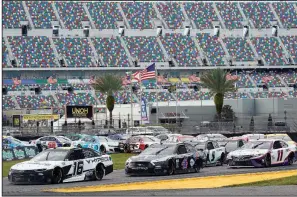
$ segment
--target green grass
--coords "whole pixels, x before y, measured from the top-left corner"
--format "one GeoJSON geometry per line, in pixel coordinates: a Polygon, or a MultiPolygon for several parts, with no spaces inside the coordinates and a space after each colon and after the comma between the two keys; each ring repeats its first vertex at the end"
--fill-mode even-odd
{"type": "Polygon", "coordinates": [[[124,169],[126,160],[130,157],[134,155],[133,154],[125,153],[120,153],[118,154],[112,154],[110,155],[112,159],[114,166],[113,165],[114,170],[124,169]]]}
{"type": "Polygon", "coordinates": [[[235,185],[229,186],[227,187],[239,187],[256,186],[274,186],[291,185],[297,185],[297,176],[293,176],[284,178],[277,179],[264,181],[249,183],[235,185]]]}
{"type": "MultiPolygon", "coordinates": [[[[126,160],[130,157],[134,155],[133,154],[125,153],[120,153],[116,154],[110,154],[111,157],[113,161],[114,166],[114,170],[124,169],[126,160]]],[[[12,165],[16,164],[27,160],[16,160],[14,161],[3,161],[2,166],[2,177],[7,177],[8,175],[8,173],[12,165]]]]}

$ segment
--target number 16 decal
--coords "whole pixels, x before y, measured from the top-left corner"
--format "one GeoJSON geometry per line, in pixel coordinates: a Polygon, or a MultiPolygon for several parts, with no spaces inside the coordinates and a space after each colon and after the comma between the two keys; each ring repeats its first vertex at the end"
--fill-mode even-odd
{"type": "Polygon", "coordinates": [[[277,161],[282,161],[283,154],[283,150],[278,150],[278,156],[277,161]]]}
{"type": "Polygon", "coordinates": [[[74,162],[74,170],[73,175],[76,175],[74,174],[78,175],[82,174],[83,170],[83,161],[78,161],[80,162],[74,162]]]}

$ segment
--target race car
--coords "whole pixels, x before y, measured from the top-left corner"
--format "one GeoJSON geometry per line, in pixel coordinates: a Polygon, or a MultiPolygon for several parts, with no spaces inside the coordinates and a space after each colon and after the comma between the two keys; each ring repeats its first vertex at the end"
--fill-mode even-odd
{"type": "Polygon", "coordinates": [[[110,135],[107,137],[113,140],[118,142],[119,144],[119,146],[120,152],[124,152],[124,145],[126,144],[126,140],[130,138],[131,136],[132,135],[122,134],[113,134],[115,135],[110,135]]]}
{"type": "Polygon", "coordinates": [[[179,143],[189,141],[195,140],[195,137],[194,137],[190,135],[174,134],[168,134],[168,139],[164,141],[161,142],[164,143],[179,143]]]}
{"type": "Polygon", "coordinates": [[[77,141],[73,141],[71,145],[72,147],[87,148],[91,148],[97,151],[99,151],[103,153],[105,153],[107,149],[107,147],[101,144],[99,139],[98,136],[94,136],[88,135],[84,137],[77,141]]]}
{"type": "Polygon", "coordinates": [[[73,141],[77,141],[89,135],[85,134],[65,134],[65,138],[66,137],[73,141]]]}
{"type": "Polygon", "coordinates": [[[293,141],[287,134],[266,134],[265,137],[265,139],[280,139],[286,141],[287,143],[291,145],[295,145],[297,148],[297,142],[293,141]]]}
{"type": "Polygon", "coordinates": [[[263,139],[256,141],[250,141],[244,145],[240,149],[230,152],[227,156],[227,162],[230,167],[238,167],[242,166],[257,167],[269,167],[275,165],[292,165],[296,161],[297,155],[295,147],[282,140],[268,139],[263,139]]]}
{"type": "Polygon", "coordinates": [[[61,147],[63,148],[48,149],[40,153],[28,161],[23,162],[13,165],[10,170],[8,175],[8,179],[11,183],[16,184],[29,184],[50,183],[59,184],[57,183],[68,182],[80,181],[89,180],[101,180],[104,176],[113,172],[113,163],[111,157],[108,155],[102,155],[98,152],[88,148],[84,149],[79,148],[61,147]]]}
{"type": "Polygon", "coordinates": [[[24,142],[17,139],[11,136],[3,136],[2,139],[2,147],[5,148],[11,148],[22,147],[29,146],[31,145],[27,142],[24,142]]]}
{"type": "Polygon", "coordinates": [[[185,143],[179,143],[177,144],[156,144],[152,145],[137,156],[133,156],[128,159],[125,164],[125,173],[128,175],[160,175],[164,174],[171,175],[178,173],[199,172],[201,167],[202,167],[203,161],[201,152],[197,151],[192,145],[185,143]]]}
{"type": "Polygon", "coordinates": [[[225,144],[226,154],[227,154],[240,148],[245,144],[247,143],[247,141],[243,139],[239,138],[231,138],[233,139],[229,139],[227,143],[225,144]]]}
{"type": "Polygon", "coordinates": [[[218,143],[216,141],[208,140],[206,141],[196,141],[188,142],[192,145],[198,150],[203,151],[203,152],[206,156],[206,164],[205,162],[204,166],[215,166],[218,165],[216,164],[223,165],[225,160],[226,155],[225,150],[226,152],[225,147],[220,147],[218,143]]]}
{"type": "Polygon", "coordinates": [[[195,137],[199,140],[207,141],[205,140],[208,140],[217,141],[222,139],[226,139],[227,137],[221,134],[201,134],[195,137]]]}
{"type": "Polygon", "coordinates": [[[35,145],[40,144],[45,147],[47,148],[64,147],[70,147],[72,141],[68,138],[64,136],[45,136],[43,137],[36,139],[38,140],[33,140],[29,142],[31,145],[35,145]]]}
{"type": "Polygon", "coordinates": [[[133,153],[138,153],[144,150],[153,144],[159,144],[161,143],[160,139],[157,138],[153,136],[145,135],[142,135],[138,136],[133,136],[126,140],[126,144],[124,144],[124,152],[128,153],[135,152],[133,153]]]}

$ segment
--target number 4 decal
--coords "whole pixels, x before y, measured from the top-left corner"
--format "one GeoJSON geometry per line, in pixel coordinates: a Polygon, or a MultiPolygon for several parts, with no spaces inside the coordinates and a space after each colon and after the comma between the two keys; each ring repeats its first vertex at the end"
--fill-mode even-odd
{"type": "Polygon", "coordinates": [[[278,156],[277,161],[282,161],[283,154],[283,150],[278,150],[278,156]]]}
{"type": "Polygon", "coordinates": [[[83,170],[83,161],[78,161],[80,162],[74,162],[74,168],[73,177],[74,175],[78,175],[82,174],[83,170]]]}

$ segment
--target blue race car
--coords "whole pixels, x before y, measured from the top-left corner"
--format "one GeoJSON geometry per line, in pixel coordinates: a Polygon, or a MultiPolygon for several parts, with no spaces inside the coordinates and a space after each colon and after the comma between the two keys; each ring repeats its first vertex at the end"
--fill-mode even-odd
{"type": "Polygon", "coordinates": [[[100,143],[100,140],[98,136],[96,136],[86,135],[86,136],[80,139],[81,140],[74,141],[72,142],[72,146],[75,147],[85,148],[89,148],[93,149],[97,151],[103,152],[105,153],[107,149],[104,145],[100,143]]]}
{"type": "Polygon", "coordinates": [[[3,136],[2,141],[2,147],[5,148],[12,148],[21,147],[28,146],[30,145],[25,142],[19,140],[11,136],[3,136]]]}

